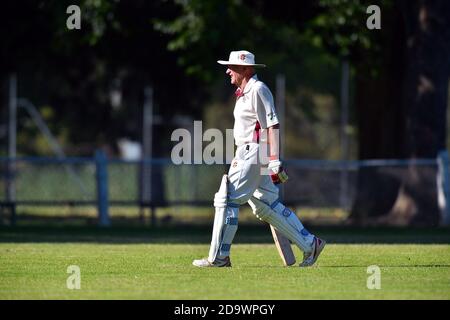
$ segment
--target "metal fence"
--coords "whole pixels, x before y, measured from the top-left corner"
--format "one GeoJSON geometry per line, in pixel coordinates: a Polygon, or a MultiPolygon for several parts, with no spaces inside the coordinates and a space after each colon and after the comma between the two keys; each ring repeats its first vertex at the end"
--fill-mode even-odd
{"type": "MultiPolygon", "coordinates": [[[[109,208],[113,206],[137,206],[141,208],[155,208],[178,205],[212,206],[214,196],[223,173],[227,171],[227,165],[175,165],[168,159],[159,159],[132,161],[109,159],[99,151],[94,158],[66,158],[62,159],[29,157],[13,159],[0,158],[1,179],[3,187],[0,191],[0,214],[10,215],[13,225],[16,218],[16,207],[21,205],[38,206],[59,206],[63,205],[80,206],[96,206],[100,225],[110,225],[109,208]]],[[[358,174],[362,169],[371,170],[379,175],[400,179],[407,173],[408,167],[412,164],[425,170],[432,169],[439,172],[437,181],[448,204],[449,194],[449,169],[448,156],[446,152],[436,159],[404,160],[336,161],[314,160],[284,160],[290,178],[289,182],[282,187],[281,196],[284,203],[291,206],[338,208],[348,210],[355,198],[358,185],[358,174]]]]}

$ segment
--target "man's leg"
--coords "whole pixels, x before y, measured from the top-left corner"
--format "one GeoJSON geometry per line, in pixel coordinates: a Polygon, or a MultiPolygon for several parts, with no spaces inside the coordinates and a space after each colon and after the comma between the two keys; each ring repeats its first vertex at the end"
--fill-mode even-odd
{"type": "Polygon", "coordinates": [[[278,188],[273,184],[268,176],[263,176],[261,180],[260,184],[249,201],[255,215],[260,219],[270,224],[294,243],[304,252],[304,260],[300,266],[312,265],[317,259],[325,244],[324,241],[316,237],[305,229],[302,223],[293,211],[283,205],[278,198],[278,188]]]}
{"type": "Polygon", "coordinates": [[[248,201],[259,183],[259,167],[253,158],[257,156],[257,150],[258,146],[256,144],[246,149],[238,148],[236,157],[233,161],[228,174],[228,184],[223,178],[221,186],[214,199],[215,215],[211,244],[208,259],[194,260],[193,264],[200,267],[219,266],[231,266],[229,258],[232,242],[238,227],[239,206],[248,201]]]}
{"type": "Polygon", "coordinates": [[[233,204],[228,202],[228,175],[223,175],[219,190],[215,195],[214,199],[215,215],[213,227],[212,238],[208,258],[204,259],[194,260],[193,265],[200,267],[230,267],[231,263],[229,259],[229,255],[231,244],[237,229],[237,225],[239,206],[233,204]]]}
{"type": "Polygon", "coordinates": [[[215,216],[212,235],[212,239],[208,259],[211,263],[217,259],[222,260],[228,257],[230,253],[231,244],[237,229],[239,209],[239,205],[227,202],[228,192],[227,193],[228,177],[226,174],[223,178],[220,190],[215,196],[214,200],[215,212],[215,216]]]}

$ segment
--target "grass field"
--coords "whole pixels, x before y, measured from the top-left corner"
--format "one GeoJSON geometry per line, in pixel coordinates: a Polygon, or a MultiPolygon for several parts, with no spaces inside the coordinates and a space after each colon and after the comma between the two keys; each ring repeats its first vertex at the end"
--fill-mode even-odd
{"type": "MultiPolygon", "coordinates": [[[[99,229],[90,227],[80,228],[54,228],[34,227],[0,228],[0,299],[203,299],[227,299],[249,300],[272,299],[450,299],[450,229],[385,229],[319,228],[312,230],[329,241],[316,266],[311,268],[283,267],[271,239],[268,228],[241,226],[232,250],[232,268],[197,269],[191,265],[192,260],[207,255],[210,236],[210,227],[134,228],[99,229]],[[66,283],[68,277],[67,268],[71,265],[79,266],[81,274],[81,289],[69,290],[66,283]],[[367,289],[368,276],[367,268],[372,265],[379,266],[381,273],[381,289],[367,289]]],[[[300,261],[300,252],[295,248],[295,253],[300,261]]]]}

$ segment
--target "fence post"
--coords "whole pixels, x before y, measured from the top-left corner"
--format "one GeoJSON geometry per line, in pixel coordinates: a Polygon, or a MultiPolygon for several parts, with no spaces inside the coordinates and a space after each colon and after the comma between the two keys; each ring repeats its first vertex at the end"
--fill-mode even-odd
{"type": "Polygon", "coordinates": [[[107,158],[105,153],[101,150],[97,150],[95,154],[96,172],[97,196],[97,201],[99,224],[101,226],[110,226],[111,224],[109,216],[108,207],[108,179],[107,158]]]}
{"type": "Polygon", "coordinates": [[[8,156],[9,160],[7,161],[6,192],[6,200],[11,206],[11,224],[15,226],[16,218],[16,173],[17,165],[16,161],[17,153],[17,87],[17,74],[11,74],[9,78],[9,108],[8,115],[9,119],[8,124],[8,156]]]}
{"type": "Polygon", "coordinates": [[[16,204],[14,201],[11,205],[11,225],[14,226],[16,225],[17,219],[16,204]]]}
{"type": "Polygon", "coordinates": [[[450,225],[450,175],[449,168],[450,164],[449,155],[447,150],[441,150],[438,154],[438,187],[439,205],[443,213],[443,225],[450,225]]]}

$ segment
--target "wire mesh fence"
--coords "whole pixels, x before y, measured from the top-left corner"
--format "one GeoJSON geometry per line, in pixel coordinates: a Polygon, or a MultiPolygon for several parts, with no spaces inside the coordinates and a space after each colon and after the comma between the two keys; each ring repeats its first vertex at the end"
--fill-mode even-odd
{"type": "MultiPolygon", "coordinates": [[[[5,208],[13,210],[20,206],[27,206],[28,211],[42,212],[38,207],[79,206],[91,207],[86,212],[95,217],[97,211],[99,219],[102,202],[107,215],[115,207],[129,207],[141,210],[145,208],[160,208],[176,206],[212,207],[214,195],[219,186],[222,174],[227,173],[228,165],[175,165],[168,159],[157,159],[138,161],[130,161],[111,159],[99,162],[97,158],[67,158],[63,159],[45,158],[18,158],[13,161],[7,158],[0,158],[0,165],[2,185],[0,192],[0,201],[3,216],[5,216],[5,208]],[[105,171],[107,176],[102,178],[98,173],[102,167],[105,171]],[[102,185],[106,194],[101,196],[102,185]]],[[[296,160],[284,161],[290,180],[281,187],[280,194],[284,203],[292,207],[341,210],[348,213],[355,202],[362,183],[372,183],[374,187],[405,180],[412,165],[419,169],[418,173],[428,171],[437,176],[436,183],[441,184],[445,192],[445,181],[437,159],[423,159],[411,161],[403,160],[350,161],[296,160]]],[[[379,195],[386,190],[378,190],[379,195]]],[[[448,162],[446,168],[448,176],[448,162]]]]}

